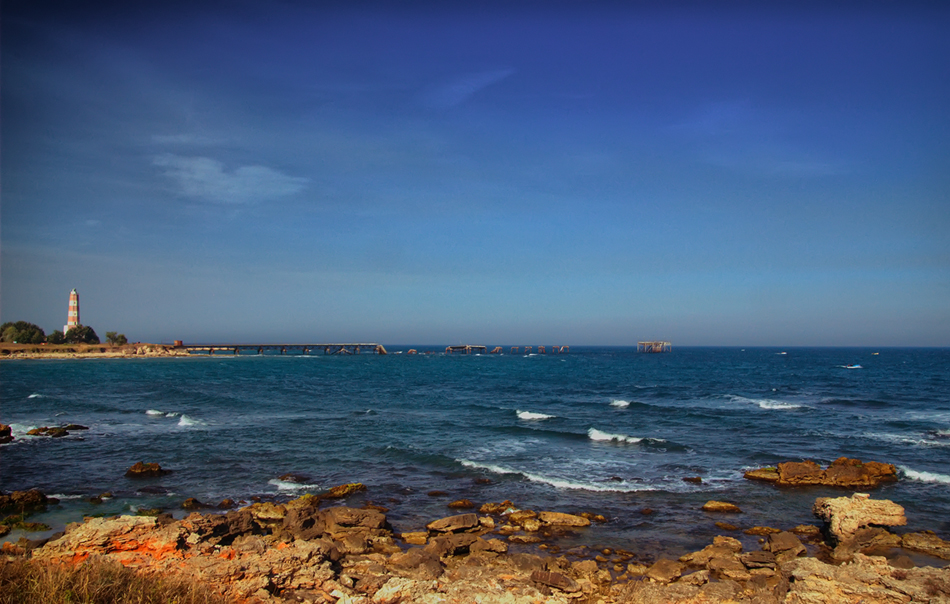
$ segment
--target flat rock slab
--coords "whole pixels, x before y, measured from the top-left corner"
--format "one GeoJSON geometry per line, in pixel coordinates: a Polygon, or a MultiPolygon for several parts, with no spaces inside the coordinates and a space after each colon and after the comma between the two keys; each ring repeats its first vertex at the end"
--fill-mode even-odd
{"type": "Polygon", "coordinates": [[[469,530],[479,526],[479,521],[476,513],[468,513],[448,517],[433,521],[426,525],[427,530],[434,532],[459,532],[469,530]]]}
{"type": "Polygon", "coordinates": [[[903,507],[889,500],[872,500],[868,494],[862,493],[856,493],[850,497],[830,498],[818,498],[813,505],[813,513],[818,517],[829,523],[831,533],[840,541],[852,536],[860,529],[870,525],[887,526],[899,526],[906,525],[907,521],[903,507]]]}
{"type": "Polygon", "coordinates": [[[926,531],[927,532],[909,533],[902,536],[902,546],[906,549],[922,552],[932,556],[946,560],[950,560],[950,542],[944,540],[938,537],[932,532],[926,531]]]}
{"type": "Polygon", "coordinates": [[[577,582],[569,577],[557,572],[541,571],[533,571],[531,575],[531,580],[537,583],[558,589],[567,593],[571,593],[580,591],[580,587],[577,582]]]}
{"type": "Polygon", "coordinates": [[[538,518],[542,523],[552,525],[562,526],[585,527],[592,523],[589,519],[579,516],[571,514],[555,512],[542,511],[538,514],[538,518]]]}
{"type": "Polygon", "coordinates": [[[649,578],[661,583],[669,583],[679,578],[687,566],[680,562],[664,558],[659,560],[649,568],[645,574],[649,578]]]}
{"type": "Polygon", "coordinates": [[[816,485],[835,486],[853,488],[874,488],[882,482],[896,480],[897,474],[895,465],[872,461],[862,462],[861,460],[842,457],[833,462],[825,469],[811,459],[800,462],[784,462],[775,467],[760,468],[748,471],[744,475],[746,479],[765,481],[781,486],[797,486],[816,485]]]}

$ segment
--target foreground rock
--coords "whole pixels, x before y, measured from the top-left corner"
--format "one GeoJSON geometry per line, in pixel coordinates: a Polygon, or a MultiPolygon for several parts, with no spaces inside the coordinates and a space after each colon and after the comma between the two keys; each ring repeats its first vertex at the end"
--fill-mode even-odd
{"type": "Polygon", "coordinates": [[[841,457],[833,462],[824,471],[815,461],[791,462],[780,463],[776,468],[762,468],[745,472],[746,479],[770,482],[780,486],[793,486],[820,485],[853,488],[874,488],[883,482],[897,480],[897,472],[894,465],[871,461],[865,462],[855,459],[841,457]]]}
{"type": "MultiPolygon", "coordinates": [[[[635,554],[607,549],[591,550],[585,559],[510,551],[503,538],[513,542],[537,522],[540,531],[584,528],[583,517],[560,513],[519,510],[506,501],[501,527],[472,512],[429,522],[427,530],[402,534],[406,545],[399,546],[384,514],[375,508],[328,507],[324,496],[305,496],[285,504],[259,503],[224,514],[192,514],[183,519],[134,517],[93,518],[68,526],[65,535],[32,552],[35,558],[57,563],[78,563],[92,556],[104,556],[147,573],[183,573],[206,583],[225,597],[242,602],[300,602],[358,604],[459,603],[551,604],[586,603],[618,604],[622,602],[663,603],[819,604],[837,602],[950,603],[950,570],[914,567],[908,558],[896,568],[884,559],[855,554],[847,565],[834,566],[807,556],[806,546],[790,531],[770,532],[760,548],[746,552],[738,539],[718,535],[709,546],[675,560],[661,559],[651,564],[637,563],[635,554]]],[[[936,550],[946,544],[935,535],[920,533],[908,543],[936,550]]]]}
{"type": "Polygon", "coordinates": [[[8,425],[0,423],[0,444],[5,444],[13,441],[12,428],[8,425]]]}

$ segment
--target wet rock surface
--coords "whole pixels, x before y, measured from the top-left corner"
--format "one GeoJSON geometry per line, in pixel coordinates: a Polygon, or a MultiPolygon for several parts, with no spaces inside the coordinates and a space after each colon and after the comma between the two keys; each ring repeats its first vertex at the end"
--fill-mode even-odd
{"type": "Polygon", "coordinates": [[[840,457],[823,470],[815,461],[808,460],[801,462],[785,462],[773,467],[755,469],[745,473],[744,478],[774,483],[779,486],[795,486],[818,485],[852,488],[875,488],[883,482],[897,480],[897,471],[894,465],[872,461],[864,462],[860,460],[840,457]]]}

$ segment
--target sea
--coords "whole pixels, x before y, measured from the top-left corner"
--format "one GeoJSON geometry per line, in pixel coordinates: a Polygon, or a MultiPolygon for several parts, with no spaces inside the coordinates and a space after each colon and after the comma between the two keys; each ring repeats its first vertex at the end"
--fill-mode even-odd
{"type": "Polygon", "coordinates": [[[824,465],[842,456],[896,464],[900,478],[871,492],[904,505],[909,523],[898,532],[928,529],[950,539],[950,349],[860,348],[757,348],[675,347],[668,353],[645,354],[626,347],[572,347],[564,354],[513,353],[506,345],[504,354],[446,354],[441,347],[388,347],[390,355],[207,355],[188,358],[13,360],[0,362],[0,422],[11,425],[16,440],[0,447],[0,488],[5,492],[35,488],[61,501],[31,519],[49,524],[50,531],[26,534],[15,530],[4,539],[42,538],[85,516],[121,515],[159,507],[183,518],[182,502],[189,497],[214,505],[227,497],[240,502],[281,501],[357,481],[367,489],[347,499],[347,505],[383,505],[396,532],[421,530],[426,522],[456,513],[446,505],[459,498],[481,503],[510,500],[516,508],[603,515],[606,521],[563,537],[559,547],[622,548],[648,556],[677,555],[700,548],[724,530],[714,523],[785,528],[817,522],[810,511],[816,497],[850,495],[850,490],[825,487],[781,488],[743,478],[745,470],[808,458],[824,465]],[[61,439],[26,435],[30,428],[72,423],[89,427],[61,439]],[[171,474],[135,481],[124,474],[137,461],[157,462],[171,474]],[[701,511],[708,499],[736,503],[743,513],[726,515],[701,511]],[[110,493],[100,504],[90,498],[110,493]]]}

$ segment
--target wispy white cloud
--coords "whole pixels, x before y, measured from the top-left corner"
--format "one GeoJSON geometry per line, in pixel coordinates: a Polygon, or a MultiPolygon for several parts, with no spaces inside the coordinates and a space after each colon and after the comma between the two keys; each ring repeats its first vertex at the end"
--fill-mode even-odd
{"type": "Polygon", "coordinates": [[[180,193],[186,196],[216,203],[229,204],[249,204],[270,200],[300,192],[310,179],[287,175],[264,166],[244,166],[228,172],[222,162],[206,157],[187,157],[166,153],[154,158],[153,164],[164,169],[164,174],[170,178],[178,185],[180,193]]]}
{"type": "Polygon", "coordinates": [[[422,100],[427,107],[438,109],[443,109],[456,106],[466,101],[480,91],[507,78],[516,71],[511,68],[506,69],[467,73],[459,76],[451,80],[429,88],[425,93],[422,100]]]}

